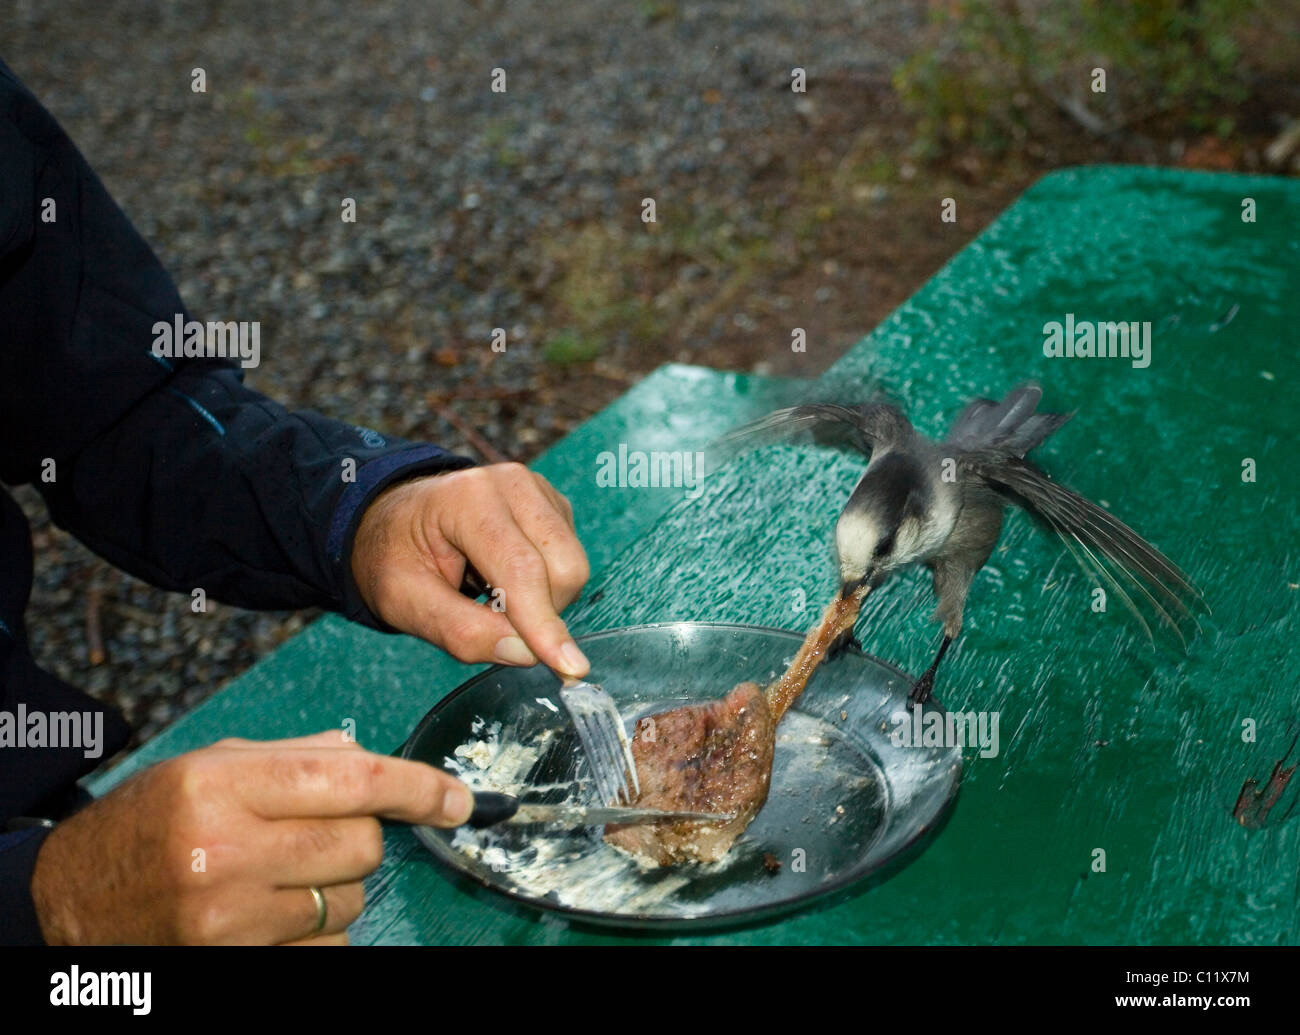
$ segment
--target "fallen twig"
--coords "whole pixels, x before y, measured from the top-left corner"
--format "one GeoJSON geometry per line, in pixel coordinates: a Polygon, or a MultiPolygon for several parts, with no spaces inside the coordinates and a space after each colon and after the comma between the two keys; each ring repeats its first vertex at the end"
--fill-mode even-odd
{"type": "Polygon", "coordinates": [[[439,416],[464,436],[468,443],[486,459],[491,463],[502,463],[511,462],[511,459],[499,451],[470,425],[449,408],[438,405],[436,411],[439,416]]]}
{"type": "Polygon", "coordinates": [[[88,660],[91,666],[97,666],[106,662],[106,653],[103,641],[101,614],[103,595],[102,587],[93,583],[87,591],[86,602],[85,631],[86,635],[88,660]]]}

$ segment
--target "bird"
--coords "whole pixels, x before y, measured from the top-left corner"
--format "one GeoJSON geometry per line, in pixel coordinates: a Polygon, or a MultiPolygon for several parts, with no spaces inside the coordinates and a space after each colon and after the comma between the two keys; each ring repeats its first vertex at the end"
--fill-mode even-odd
{"type": "Polygon", "coordinates": [[[936,655],[908,696],[913,704],[929,701],[941,661],[961,631],[968,594],[975,576],[985,566],[1001,535],[1005,507],[1016,504],[1056,534],[1093,581],[1116,594],[1155,644],[1145,611],[1187,647],[1185,629],[1205,607],[1203,594],[1175,564],[1118,518],[1050,477],[1025,457],[1076,414],[1036,413],[1043,389],[1031,381],[1014,388],[999,401],[980,397],[967,404],[940,443],[918,432],[899,408],[882,400],[856,406],[816,402],[778,410],[723,436],[712,453],[715,459],[735,451],[811,431],[818,440],[857,449],[870,460],[838,517],[833,535],[842,597],[871,593],[899,570],[919,564],[931,570],[942,636],[936,655]]]}

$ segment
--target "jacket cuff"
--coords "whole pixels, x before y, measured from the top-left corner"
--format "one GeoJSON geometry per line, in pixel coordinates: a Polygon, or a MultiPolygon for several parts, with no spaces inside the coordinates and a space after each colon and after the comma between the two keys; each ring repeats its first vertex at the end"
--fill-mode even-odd
{"type": "Polygon", "coordinates": [[[0,945],[45,945],[31,893],[31,882],[38,852],[50,830],[46,828],[34,828],[13,833],[0,833],[0,945]]]}
{"type": "Polygon", "coordinates": [[[349,484],[337,503],[331,520],[327,542],[328,553],[342,587],[341,613],[350,620],[382,632],[393,633],[397,631],[384,622],[367,607],[354,580],[351,567],[351,558],[355,536],[365,512],[377,496],[390,485],[422,475],[440,473],[476,466],[475,461],[431,445],[419,445],[376,458],[358,469],[356,481],[349,484]]]}

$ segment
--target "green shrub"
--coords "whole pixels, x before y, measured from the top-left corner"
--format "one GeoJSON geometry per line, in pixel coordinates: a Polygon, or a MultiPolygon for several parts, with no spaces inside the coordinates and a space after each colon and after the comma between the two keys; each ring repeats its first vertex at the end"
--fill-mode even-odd
{"type": "Polygon", "coordinates": [[[1094,132],[1104,133],[1153,120],[1164,120],[1176,131],[1232,131],[1231,109],[1248,95],[1236,30],[1262,6],[1255,0],[952,0],[934,7],[921,47],[896,72],[893,83],[904,103],[917,117],[918,151],[927,158],[970,145],[993,151],[1007,150],[1036,132],[1046,119],[1067,115],[1094,132]],[[1092,92],[1092,69],[1105,69],[1106,92],[1092,92]]]}

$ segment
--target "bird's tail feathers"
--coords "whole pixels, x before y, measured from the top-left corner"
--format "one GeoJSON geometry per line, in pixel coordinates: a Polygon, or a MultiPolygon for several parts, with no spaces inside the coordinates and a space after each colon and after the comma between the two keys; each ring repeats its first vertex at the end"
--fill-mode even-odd
{"type": "Polygon", "coordinates": [[[947,441],[969,448],[997,447],[1022,457],[1035,448],[1070,419],[1074,414],[1034,413],[1041,396],[1041,388],[1032,382],[1016,387],[1000,402],[983,398],[972,401],[953,424],[947,441]]]}
{"type": "Polygon", "coordinates": [[[1030,416],[1003,438],[994,440],[994,445],[1001,445],[1022,458],[1072,418],[1073,414],[1045,413],[1030,416]]]}

